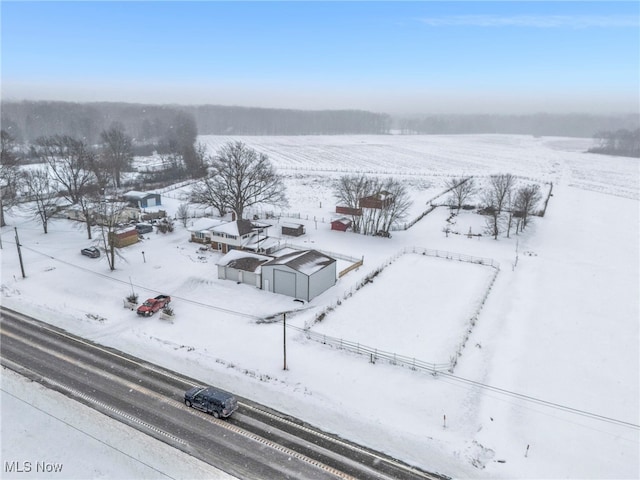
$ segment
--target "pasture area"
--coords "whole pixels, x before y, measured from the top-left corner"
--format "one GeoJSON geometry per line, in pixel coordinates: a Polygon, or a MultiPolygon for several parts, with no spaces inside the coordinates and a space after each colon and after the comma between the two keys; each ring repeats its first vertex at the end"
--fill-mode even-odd
{"type": "Polygon", "coordinates": [[[371,282],[354,292],[353,296],[343,301],[321,321],[313,325],[312,331],[362,344],[374,348],[431,363],[446,363],[454,356],[473,315],[479,306],[494,273],[493,268],[483,265],[427,256],[416,253],[403,254],[384,269],[371,282]]]}

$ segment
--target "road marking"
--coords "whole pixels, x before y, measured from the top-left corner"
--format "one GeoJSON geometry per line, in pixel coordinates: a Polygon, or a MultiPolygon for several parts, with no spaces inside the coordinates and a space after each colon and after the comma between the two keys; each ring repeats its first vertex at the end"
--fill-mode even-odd
{"type": "Polygon", "coordinates": [[[196,415],[207,420],[223,427],[237,434],[255,441],[281,452],[287,455],[298,459],[323,470],[346,480],[357,480],[356,478],[334,468],[324,464],[305,455],[278,444],[246,430],[242,429],[223,420],[215,418],[199,410],[189,409],[196,415]]]}
{"type": "MultiPolygon", "coordinates": [[[[241,407],[253,410],[271,418],[344,447],[349,450],[358,452],[423,478],[429,479],[434,478],[423,472],[401,463],[397,463],[392,460],[381,456],[360,447],[335,438],[315,429],[301,425],[267,411],[240,401],[241,407]]],[[[157,369],[152,365],[136,361],[78,337],[65,333],[38,321],[34,321],[20,313],[4,309],[14,317],[18,317],[29,324],[97,350],[135,365],[164,377],[172,379],[191,387],[194,382],[171,372],[157,369]]],[[[277,450],[285,451],[290,455],[314,465],[322,465],[328,469],[336,470],[310,458],[265,439],[255,434],[231,425],[224,421],[216,419],[206,414],[202,415],[210,421],[213,421],[222,427],[244,436],[269,445],[277,450]]],[[[160,397],[163,402],[169,403],[167,399],[150,390],[122,379],[118,379],[122,383],[127,383],[133,386],[138,392],[144,390],[153,396],[160,397]]],[[[337,476],[344,478],[352,478],[341,472],[337,476]]],[[[197,414],[202,412],[186,407],[193,413],[197,414]]],[[[99,374],[106,376],[111,375],[105,372],[99,374]]],[[[58,356],[57,352],[53,354],[58,356]]]]}
{"type": "MultiPolygon", "coordinates": [[[[287,448],[222,420],[183,405],[186,410],[190,413],[214,423],[220,427],[257,442],[314,466],[345,480],[356,480],[355,478],[298,452],[287,448]]],[[[164,403],[171,404],[176,403],[169,400],[165,397],[149,389],[87,364],[83,364],[68,356],[37,344],[29,340],[21,338],[12,333],[0,328],[0,333],[31,346],[52,356],[77,366],[83,369],[150,396],[155,397],[164,403]]],[[[37,373],[26,367],[21,367],[40,378],[46,383],[65,391],[127,419],[183,445],[189,445],[186,442],[139,419],[106,404],[84,393],[37,373]]],[[[7,361],[14,364],[15,362],[7,361]]]]}
{"type": "Polygon", "coordinates": [[[188,445],[185,441],[175,436],[122,411],[104,403],[86,394],[40,374],[24,366],[18,364],[4,357],[2,357],[2,364],[21,374],[26,371],[30,373],[41,380],[39,383],[51,385],[60,390],[68,392],[72,395],[83,399],[91,404],[96,405],[118,416],[126,419],[143,427],[166,437],[173,441],[183,445],[188,445]],[[10,365],[9,364],[13,365],[13,369],[10,365]]]}
{"type": "Polygon", "coordinates": [[[264,410],[242,403],[243,407],[257,411],[264,415],[302,430],[344,447],[350,450],[365,454],[375,459],[389,464],[424,478],[431,479],[432,477],[420,471],[416,470],[409,466],[397,463],[387,458],[378,455],[363,448],[349,443],[308,427],[303,426],[264,410]]]}

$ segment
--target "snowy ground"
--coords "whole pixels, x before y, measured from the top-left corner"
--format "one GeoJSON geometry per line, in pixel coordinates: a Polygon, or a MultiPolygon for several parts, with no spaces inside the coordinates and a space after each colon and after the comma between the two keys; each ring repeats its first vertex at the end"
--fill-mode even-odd
{"type": "Polygon", "coordinates": [[[3,369],[1,402],[2,420],[2,479],[35,478],[81,478],[85,479],[118,478],[154,479],[159,478],[192,478],[225,479],[233,478],[192,457],[66,397],[60,393],[49,390],[18,375],[9,370],[3,369]]]}
{"type": "MultiPolygon", "coordinates": [[[[122,250],[115,272],[109,272],[106,261],[81,257],[78,249],[90,244],[81,225],[56,219],[47,235],[25,214],[15,211],[2,231],[2,303],[94,340],[110,345],[262,402],[341,435],[430,470],[461,478],[639,478],[639,252],[638,242],[639,196],[637,160],[585,154],[591,140],[495,135],[464,136],[201,137],[212,149],[229,140],[240,140],[269,155],[285,176],[292,211],[300,213],[308,234],[290,241],[295,244],[365,259],[364,266],[340,279],[336,286],[305,305],[251,287],[217,279],[215,263],[219,254],[198,252],[181,225],[171,235],[150,234],[145,241],[122,250]],[[547,214],[522,235],[497,240],[442,233],[450,211],[438,208],[407,231],[397,231],[390,240],[331,231],[327,222],[333,216],[332,179],[349,172],[388,175],[406,179],[416,201],[411,214],[420,214],[450,176],[514,173],[524,181],[555,185],[547,214]],[[456,366],[454,375],[556,404],[552,407],[441,376],[435,377],[323,346],[292,330],[288,333],[288,371],[282,371],[282,326],[258,321],[287,310],[289,323],[302,328],[328,307],[338,305],[312,330],[431,362],[440,362],[454,348],[486,287],[491,269],[483,266],[398,252],[415,246],[495,259],[502,267],[456,366]],[[172,324],[155,317],[143,319],[122,308],[122,299],[133,289],[142,297],[164,292],[172,294],[177,317],[172,324]],[[18,227],[27,277],[21,279],[12,227],[18,227]],[[389,263],[373,283],[354,289],[370,271],[389,263]],[[607,418],[592,419],[590,412],[607,418]]],[[[35,399],[51,393],[3,374],[2,461],[13,460],[14,447],[30,453],[33,443],[24,429],[3,419],[24,407],[10,395],[28,388],[35,399]]],[[[71,445],[60,445],[50,458],[69,466],[70,479],[95,475],[82,469],[71,445]]],[[[483,229],[479,215],[463,211],[455,220],[460,234],[483,229]]],[[[110,465],[119,453],[105,448],[91,453],[97,465],[110,465]]],[[[165,472],[175,477],[192,478],[194,465],[167,466],[165,472]]],[[[171,214],[180,203],[180,189],[164,195],[163,204],[171,214]]],[[[136,465],[126,465],[103,476],[140,477],[136,465]]],[[[16,460],[42,457],[37,450],[16,460]]],[[[47,431],[62,428],[49,421],[47,431]]]]}

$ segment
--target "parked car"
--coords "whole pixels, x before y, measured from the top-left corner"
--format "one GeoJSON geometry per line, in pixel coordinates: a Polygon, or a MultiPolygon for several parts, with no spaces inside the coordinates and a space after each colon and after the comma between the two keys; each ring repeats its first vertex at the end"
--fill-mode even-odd
{"type": "Polygon", "coordinates": [[[146,223],[137,223],[135,227],[139,235],[140,234],[151,233],[153,230],[153,225],[146,223]]]}
{"type": "Polygon", "coordinates": [[[149,298],[141,305],[137,309],[137,314],[143,316],[150,316],[169,305],[171,301],[171,297],[168,295],[159,295],[154,298],[149,298]]]}
{"type": "Polygon", "coordinates": [[[211,414],[216,418],[228,418],[232,413],[238,409],[238,403],[236,398],[230,393],[212,387],[196,386],[185,392],[184,399],[185,405],[192,407],[211,414]]]}
{"type": "Polygon", "coordinates": [[[91,258],[99,258],[100,256],[100,251],[98,248],[94,247],[86,247],[88,248],[84,248],[81,250],[81,254],[87,256],[91,258]]]}

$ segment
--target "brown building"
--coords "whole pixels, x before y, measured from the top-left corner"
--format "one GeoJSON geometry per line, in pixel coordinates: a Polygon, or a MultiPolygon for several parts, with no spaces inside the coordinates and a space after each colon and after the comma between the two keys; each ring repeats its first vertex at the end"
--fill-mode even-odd
{"type": "Polygon", "coordinates": [[[352,221],[345,217],[341,217],[331,222],[331,230],[344,231],[348,230],[351,227],[352,221]]]}
{"type": "Polygon", "coordinates": [[[359,198],[359,208],[365,208],[380,209],[390,206],[393,196],[390,192],[382,191],[374,195],[366,197],[359,198]]]}
{"type": "Polygon", "coordinates": [[[110,233],[109,243],[113,243],[116,248],[120,248],[125,247],[138,242],[139,238],[138,231],[134,228],[115,232],[110,233]]]}

